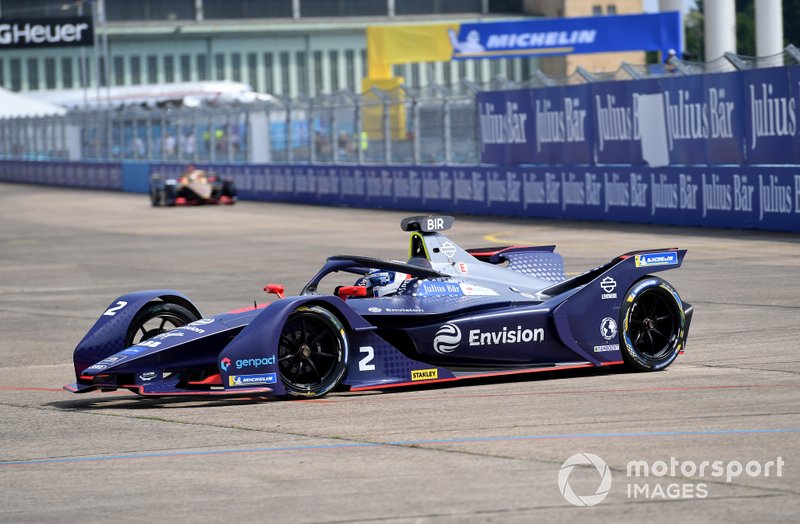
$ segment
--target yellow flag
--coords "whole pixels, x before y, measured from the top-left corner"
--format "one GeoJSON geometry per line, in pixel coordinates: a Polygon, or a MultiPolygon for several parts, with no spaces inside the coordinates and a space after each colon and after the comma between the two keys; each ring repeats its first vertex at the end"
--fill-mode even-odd
{"type": "Polygon", "coordinates": [[[394,64],[435,61],[450,61],[453,52],[447,30],[452,30],[458,33],[459,24],[433,24],[431,25],[371,26],[367,27],[368,77],[372,79],[384,79],[392,77],[391,66],[394,64]]]}

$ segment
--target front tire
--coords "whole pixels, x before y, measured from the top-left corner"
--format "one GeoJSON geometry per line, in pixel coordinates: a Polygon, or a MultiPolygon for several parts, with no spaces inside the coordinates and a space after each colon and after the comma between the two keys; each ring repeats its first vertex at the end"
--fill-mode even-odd
{"type": "Polygon", "coordinates": [[[664,369],[674,361],[683,346],[684,332],[686,320],[681,299],[675,290],[665,281],[657,277],[647,277],[630,288],[626,295],[620,314],[620,322],[622,329],[620,335],[621,351],[624,362],[634,369],[641,371],[655,371],[664,369]]]}
{"type": "Polygon", "coordinates": [[[176,328],[186,325],[199,319],[193,312],[186,308],[177,304],[165,302],[153,302],[142,308],[136,315],[129,326],[125,341],[125,346],[129,347],[176,328]]]}
{"type": "Polygon", "coordinates": [[[322,307],[300,307],[290,315],[281,331],[278,348],[278,363],[281,379],[288,396],[309,398],[323,396],[339,384],[345,374],[348,358],[348,343],[344,327],[337,317],[322,307]]]}

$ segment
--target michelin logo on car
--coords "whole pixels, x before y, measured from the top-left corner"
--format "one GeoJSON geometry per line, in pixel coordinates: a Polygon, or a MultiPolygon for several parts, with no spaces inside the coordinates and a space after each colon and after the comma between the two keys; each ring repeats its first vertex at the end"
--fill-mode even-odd
{"type": "Polygon", "coordinates": [[[233,387],[254,385],[273,384],[277,382],[277,373],[267,373],[265,374],[241,375],[233,375],[229,376],[229,386],[233,387]]]}
{"type": "Polygon", "coordinates": [[[668,265],[678,265],[678,257],[676,252],[664,252],[662,253],[656,253],[635,255],[635,263],[636,267],[644,267],[668,265]]]}

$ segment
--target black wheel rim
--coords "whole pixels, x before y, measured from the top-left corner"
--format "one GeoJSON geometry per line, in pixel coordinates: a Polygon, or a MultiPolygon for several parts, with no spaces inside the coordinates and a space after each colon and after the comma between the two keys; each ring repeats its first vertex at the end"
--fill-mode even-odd
{"type": "Polygon", "coordinates": [[[139,325],[129,341],[128,345],[134,345],[176,328],[186,325],[188,322],[183,318],[177,315],[166,312],[157,314],[147,319],[139,325]]]}
{"type": "Polygon", "coordinates": [[[679,324],[673,300],[657,289],[645,290],[636,300],[630,309],[628,325],[628,333],[630,341],[637,353],[650,360],[659,360],[669,355],[675,346],[679,330],[679,324]]]}
{"type": "Polygon", "coordinates": [[[340,334],[329,322],[313,313],[301,312],[292,316],[287,322],[280,335],[278,355],[279,370],[284,380],[294,388],[312,391],[324,385],[336,374],[341,352],[340,334]]]}

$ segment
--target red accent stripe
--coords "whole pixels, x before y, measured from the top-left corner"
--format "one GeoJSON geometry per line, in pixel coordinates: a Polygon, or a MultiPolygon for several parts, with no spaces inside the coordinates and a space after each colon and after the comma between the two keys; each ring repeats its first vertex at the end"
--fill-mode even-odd
{"type": "Polygon", "coordinates": [[[215,374],[211,375],[200,381],[189,381],[188,384],[191,385],[222,385],[222,381],[220,375],[221,374],[215,374]]]}
{"type": "Polygon", "coordinates": [[[473,251],[467,250],[468,253],[474,257],[490,257],[496,254],[512,249],[527,247],[527,246],[513,245],[515,246],[509,246],[498,250],[492,251],[473,251]]]}
{"type": "Polygon", "coordinates": [[[351,388],[350,391],[363,391],[383,389],[415,385],[429,384],[447,382],[460,380],[457,376],[452,378],[448,378],[431,380],[395,383],[384,384],[380,385],[351,388]]]}
{"type": "Polygon", "coordinates": [[[266,308],[269,304],[270,303],[264,303],[260,304],[257,304],[255,307],[251,306],[234,310],[228,311],[227,314],[234,314],[247,312],[252,311],[254,311],[258,309],[262,309],[266,308]]]}
{"type": "Polygon", "coordinates": [[[142,385],[121,385],[118,387],[128,389],[137,394],[144,396],[225,396],[240,395],[258,393],[260,394],[272,392],[272,388],[243,388],[234,390],[230,389],[207,391],[181,391],[159,392],[144,392],[142,385]]]}
{"type": "MultiPolygon", "coordinates": [[[[472,375],[434,380],[395,383],[351,388],[350,391],[362,391],[383,389],[415,385],[420,385],[479,378],[487,378],[500,376],[526,374],[550,371],[596,367],[590,363],[565,366],[556,366],[530,369],[483,373],[472,375]]],[[[624,361],[613,361],[611,362],[602,362],[600,366],[622,365],[624,361]]]]}

